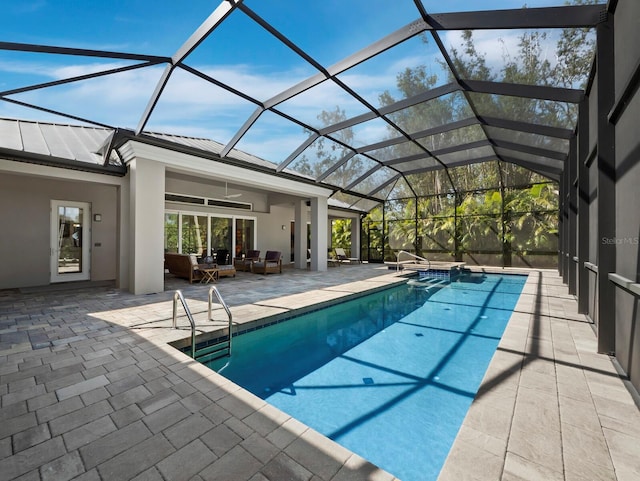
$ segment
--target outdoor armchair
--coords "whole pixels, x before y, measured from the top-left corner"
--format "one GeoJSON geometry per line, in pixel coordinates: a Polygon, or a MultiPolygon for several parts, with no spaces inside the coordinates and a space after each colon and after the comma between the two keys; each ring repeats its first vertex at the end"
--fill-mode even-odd
{"type": "Polygon", "coordinates": [[[282,256],[280,251],[267,251],[264,260],[254,261],[251,265],[251,271],[255,273],[263,274],[272,273],[282,273],[282,256]]]}
{"type": "Polygon", "coordinates": [[[246,255],[243,257],[236,257],[234,260],[234,265],[236,269],[240,271],[247,272],[251,271],[251,266],[253,262],[260,261],[260,250],[248,250],[246,255]]]}

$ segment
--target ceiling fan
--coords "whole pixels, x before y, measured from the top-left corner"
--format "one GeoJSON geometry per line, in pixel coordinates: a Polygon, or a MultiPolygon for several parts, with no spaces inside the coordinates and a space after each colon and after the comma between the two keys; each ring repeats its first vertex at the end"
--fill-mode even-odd
{"type": "Polygon", "coordinates": [[[242,196],[242,193],[230,194],[228,193],[228,189],[227,182],[225,182],[225,193],[224,198],[227,199],[236,198],[242,196]]]}

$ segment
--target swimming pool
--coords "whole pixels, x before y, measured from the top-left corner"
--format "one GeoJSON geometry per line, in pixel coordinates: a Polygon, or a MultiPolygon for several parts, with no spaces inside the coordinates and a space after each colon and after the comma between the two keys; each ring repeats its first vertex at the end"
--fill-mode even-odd
{"type": "Polygon", "coordinates": [[[482,274],[463,275],[441,288],[428,291],[422,286],[403,285],[320,310],[235,337],[233,356],[208,363],[208,366],[287,413],[405,481],[423,481],[436,479],[480,383],[526,280],[526,276],[482,274]]]}

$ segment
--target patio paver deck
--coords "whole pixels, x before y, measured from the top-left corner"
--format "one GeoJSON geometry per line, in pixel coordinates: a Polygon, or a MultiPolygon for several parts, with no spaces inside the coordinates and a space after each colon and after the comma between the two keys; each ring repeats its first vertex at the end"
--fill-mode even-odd
{"type": "MultiPolygon", "coordinates": [[[[218,479],[227,481],[258,480],[390,480],[395,478],[172,348],[167,342],[189,336],[184,317],[179,318],[180,330],[170,329],[172,289],[181,287],[202,331],[216,329],[225,323],[205,323],[207,286],[193,285],[168,277],[165,292],[141,297],[107,287],[0,290],[0,478],[29,480],[218,479]]],[[[607,356],[595,354],[595,338],[591,326],[576,311],[576,304],[554,271],[532,271],[517,307],[442,472],[441,480],[640,479],[640,413],[607,356]]],[[[248,326],[261,322],[265,315],[286,315],[292,310],[398,281],[396,274],[376,265],[352,265],[322,273],[288,269],[281,275],[261,276],[245,272],[216,284],[234,314],[234,319],[248,326]]]]}

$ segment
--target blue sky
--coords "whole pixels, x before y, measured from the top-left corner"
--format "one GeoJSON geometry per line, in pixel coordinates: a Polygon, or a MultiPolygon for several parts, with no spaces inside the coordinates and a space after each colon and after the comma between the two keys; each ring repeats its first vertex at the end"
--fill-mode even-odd
{"type": "MultiPolygon", "coordinates": [[[[0,23],[0,41],[72,47],[171,56],[220,3],[216,0],[113,0],[107,1],[53,0],[23,0],[4,5],[0,23]]],[[[420,17],[412,0],[245,0],[245,4],[325,66],[329,66],[420,17]]],[[[241,12],[235,12],[185,61],[189,65],[262,101],[316,73],[308,63],[286,48],[241,12]]],[[[11,98],[121,127],[135,128],[163,69],[157,66],[41,90],[17,94],[11,98]]],[[[226,143],[255,109],[255,105],[178,69],[173,75],[147,126],[149,130],[204,137],[226,143]]],[[[132,64],[118,60],[0,51],[0,91],[7,90],[132,64]]],[[[395,75],[405,68],[423,64],[445,81],[433,43],[427,45],[415,38],[343,74],[340,79],[361,93],[369,102],[376,104],[379,94],[386,90],[395,95],[395,75]]],[[[272,114],[262,116],[238,147],[278,163],[307,137],[301,128],[272,114]]],[[[282,111],[313,125],[318,124],[317,114],[339,106],[350,117],[366,112],[365,108],[334,85],[326,82],[301,96],[280,105],[282,111]]],[[[564,0],[422,0],[428,12],[521,8],[525,2],[530,7],[563,5],[564,0]]],[[[503,55],[516,48],[518,32],[479,32],[477,39],[478,48],[487,55],[488,61],[498,69],[503,55]]],[[[75,123],[52,115],[0,101],[0,116],[75,123]]],[[[361,133],[363,144],[383,133],[374,127],[361,133]]],[[[460,33],[450,32],[441,36],[446,45],[456,45],[460,33]]]]}

